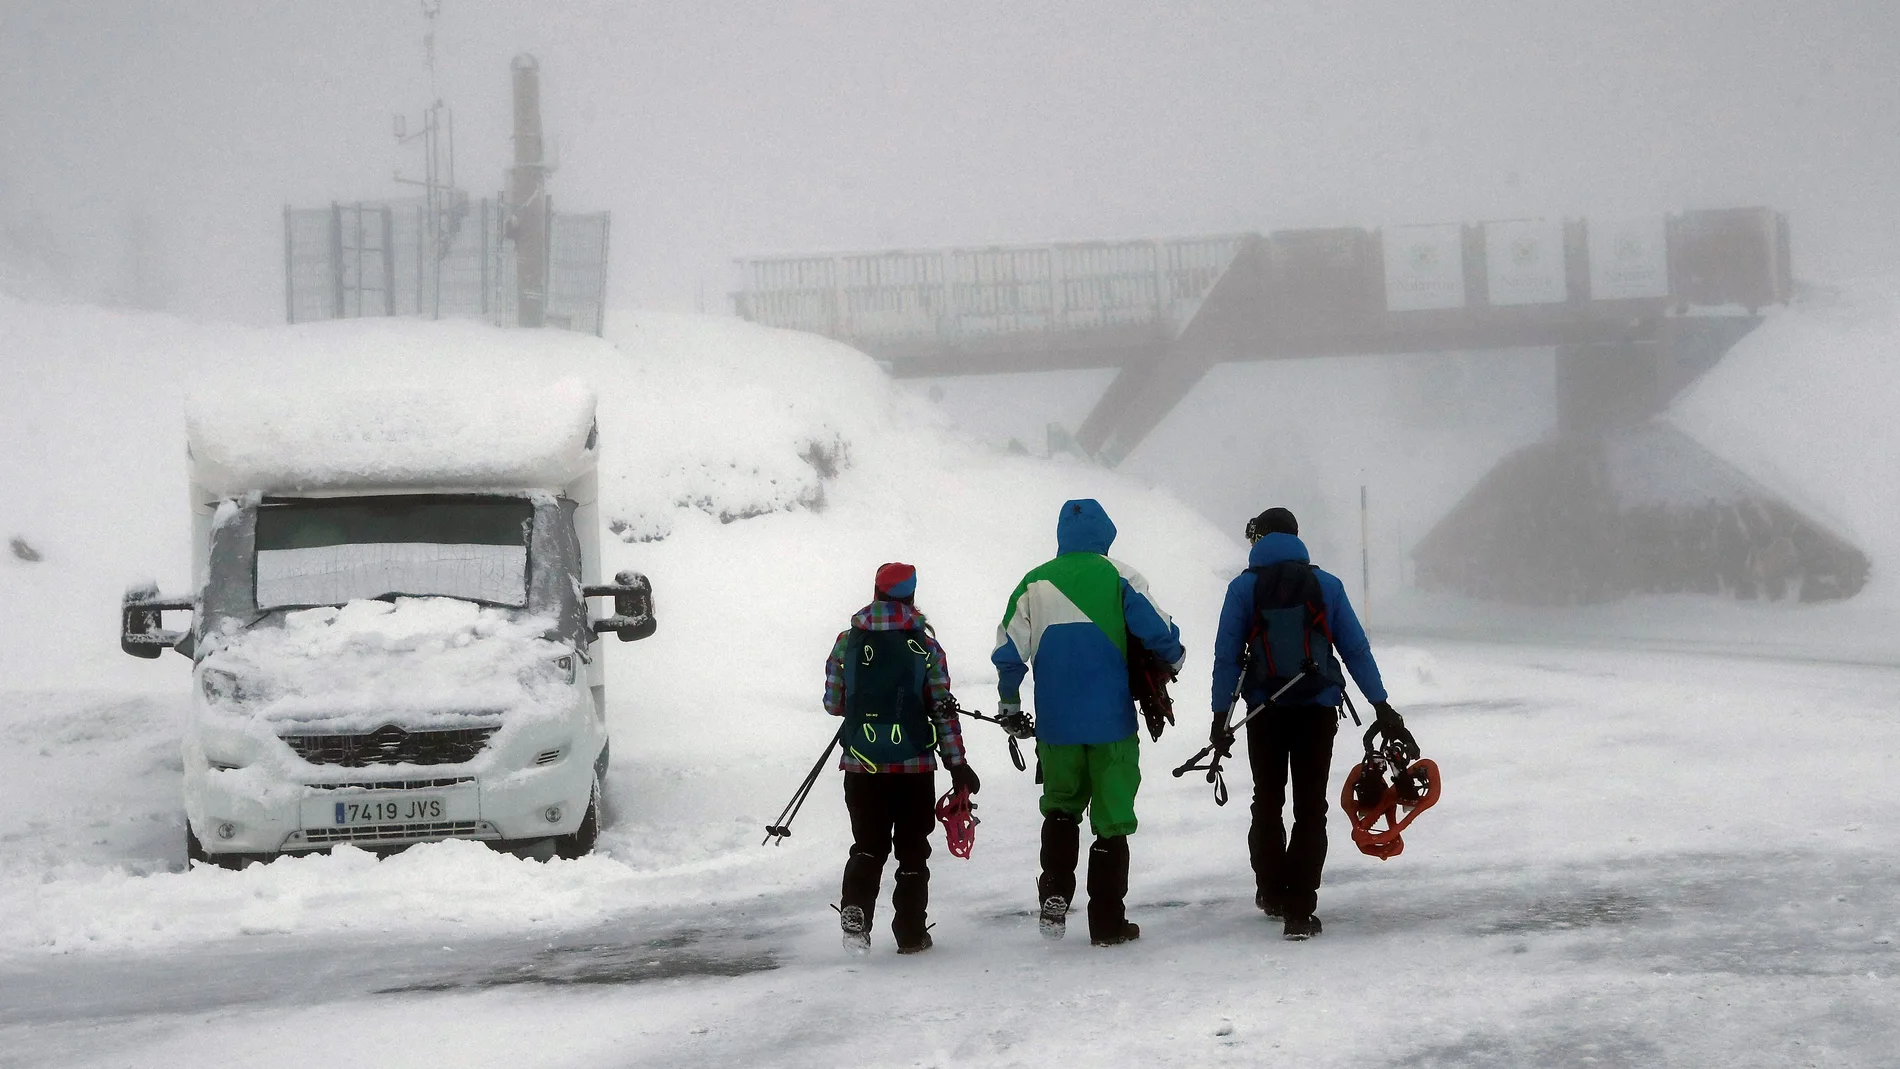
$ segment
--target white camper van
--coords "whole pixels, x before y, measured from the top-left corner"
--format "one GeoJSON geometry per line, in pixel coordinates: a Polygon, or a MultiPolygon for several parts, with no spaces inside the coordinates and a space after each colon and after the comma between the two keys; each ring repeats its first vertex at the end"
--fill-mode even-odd
{"type": "Polygon", "coordinates": [[[468,837],[539,857],[583,855],[594,847],[608,755],[600,634],[641,639],[655,631],[650,583],[634,572],[600,585],[594,396],[576,381],[492,393],[384,390],[326,396],[259,396],[193,399],[187,414],[195,595],[163,599],[150,584],[128,591],[122,607],[122,650],[148,659],[171,647],[194,659],[192,714],[183,747],[188,859],[232,864],[348,843],[384,851],[423,841],[468,837]],[[193,611],[190,631],[163,630],[162,612],[193,611]],[[591,616],[594,597],[613,598],[612,615],[591,616]]]}

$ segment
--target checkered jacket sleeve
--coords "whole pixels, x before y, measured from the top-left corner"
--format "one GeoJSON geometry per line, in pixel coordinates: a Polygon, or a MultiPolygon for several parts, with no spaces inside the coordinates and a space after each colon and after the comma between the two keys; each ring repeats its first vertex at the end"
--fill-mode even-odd
{"type": "Polygon", "coordinates": [[[851,631],[847,630],[839,633],[826,663],[825,682],[823,706],[830,715],[841,717],[845,714],[844,695],[843,660],[851,631]]]}
{"type": "Polygon", "coordinates": [[[925,681],[925,698],[931,718],[937,729],[937,750],[946,766],[950,767],[967,763],[961,733],[960,718],[955,714],[946,654],[934,636],[925,631],[924,641],[929,657],[925,681]]]}

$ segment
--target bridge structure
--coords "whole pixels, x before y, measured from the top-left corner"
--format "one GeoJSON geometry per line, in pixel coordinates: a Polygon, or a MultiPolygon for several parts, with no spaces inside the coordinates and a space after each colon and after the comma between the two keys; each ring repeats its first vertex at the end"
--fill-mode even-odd
{"type": "MultiPolygon", "coordinates": [[[[1788,301],[1792,287],[1788,219],[1767,207],[1689,210],[1637,219],[1528,219],[1393,227],[1300,229],[1163,239],[776,256],[743,259],[734,310],[752,322],[827,335],[862,349],[900,378],[1115,368],[1116,375],[1073,436],[1080,448],[1111,466],[1128,456],[1216,364],[1224,362],[1554,347],[1559,428],[1542,461],[1508,458],[1421,543],[1420,554],[1454,539],[1525,556],[1490,539],[1509,529],[1537,529],[1542,521],[1500,500],[1551,471],[1585,495],[1602,493],[1610,441],[1646,423],[1759,323],[1761,308],[1788,301]]],[[[1768,541],[1801,527],[1817,561],[1806,594],[1839,597],[1859,589],[1867,566],[1858,553],[1798,516],[1790,522],[1760,524],[1768,541]]],[[[1595,594],[1548,586],[1534,553],[1523,561],[1524,582],[1501,595],[1516,600],[1590,600],[1595,594]]],[[[1477,565],[1445,549],[1442,569],[1421,558],[1419,575],[1454,575],[1446,585],[1473,590],[1477,565]]],[[[1785,520],[1792,511],[1774,501],[1761,508],[1785,520]]]]}
{"type": "Polygon", "coordinates": [[[733,296],[738,315],[757,323],[825,334],[868,352],[901,378],[1094,368],[1115,368],[1119,373],[1075,435],[1084,449],[1111,465],[1127,456],[1217,362],[1552,346],[1560,349],[1562,407],[1572,423],[1629,418],[1629,409],[1656,409],[1758,322],[1754,310],[1786,300],[1790,289],[1787,219],[1763,207],[1690,212],[1637,220],[1524,220],[1450,225],[1290,230],[1169,239],[764,257],[741,260],[745,286],[733,296]]]}

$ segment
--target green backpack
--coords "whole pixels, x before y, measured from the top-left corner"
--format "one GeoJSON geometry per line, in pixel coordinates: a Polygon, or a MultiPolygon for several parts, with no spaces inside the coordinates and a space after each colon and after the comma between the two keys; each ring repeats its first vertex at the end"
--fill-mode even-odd
{"type": "Polygon", "coordinates": [[[916,631],[853,629],[846,647],[843,667],[845,716],[841,735],[846,751],[869,769],[903,762],[924,755],[934,748],[938,737],[924,701],[924,687],[930,654],[916,631]]]}

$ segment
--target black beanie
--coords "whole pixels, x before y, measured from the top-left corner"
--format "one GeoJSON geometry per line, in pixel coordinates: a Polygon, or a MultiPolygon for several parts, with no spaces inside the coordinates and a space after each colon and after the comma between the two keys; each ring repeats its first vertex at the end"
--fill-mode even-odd
{"type": "Polygon", "coordinates": [[[1282,533],[1297,536],[1299,532],[1297,519],[1288,509],[1281,507],[1274,507],[1266,510],[1248,522],[1246,534],[1250,542],[1272,533],[1282,533]]]}

